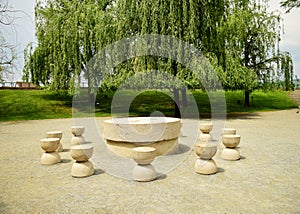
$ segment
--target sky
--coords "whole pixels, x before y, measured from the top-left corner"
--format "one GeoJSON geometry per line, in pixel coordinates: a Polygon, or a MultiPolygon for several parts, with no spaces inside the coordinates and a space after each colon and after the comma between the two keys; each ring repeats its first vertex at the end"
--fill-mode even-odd
{"type": "MultiPolygon", "coordinates": [[[[17,81],[21,80],[22,76],[22,70],[24,62],[23,59],[24,50],[30,42],[36,43],[35,35],[34,18],[34,8],[35,0],[8,0],[10,5],[16,10],[20,10],[25,12],[19,12],[15,13],[16,18],[17,17],[12,26],[1,28],[1,32],[4,36],[7,42],[16,46],[18,58],[17,66],[14,70],[14,74],[10,75],[7,79],[7,81],[17,81]]],[[[283,9],[279,5],[280,0],[270,0],[269,3],[270,7],[269,8],[270,11],[277,11],[281,13],[283,20],[283,29],[284,33],[282,36],[282,40],[280,44],[281,51],[287,51],[291,53],[293,59],[294,65],[294,74],[300,78],[300,13],[300,8],[293,9],[290,13],[286,14],[283,9]]],[[[0,0],[2,2],[6,0],[0,0]]]]}

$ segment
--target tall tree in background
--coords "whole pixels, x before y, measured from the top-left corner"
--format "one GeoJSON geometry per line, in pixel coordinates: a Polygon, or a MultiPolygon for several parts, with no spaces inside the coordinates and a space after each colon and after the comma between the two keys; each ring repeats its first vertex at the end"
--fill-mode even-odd
{"type": "MultiPolygon", "coordinates": [[[[218,30],[219,36],[226,39],[226,50],[225,55],[226,60],[225,67],[223,65],[223,72],[220,74],[223,80],[224,87],[230,89],[243,89],[245,93],[245,99],[244,103],[245,107],[249,107],[250,103],[249,97],[250,93],[257,85],[258,81],[261,82],[266,81],[265,77],[270,76],[272,72],[284,73],[287,78],[287,82],[291,81],[289,76],[293,76],[293,71],[291,65],[292,62],[289,54],[281,53],[279,49],[280,33],[280,16],[267,12],[266,2],[258,3],[254,1],[232,1],[227,13],[228,15],[218,30]],[[278,67],[273,67],[275,62],[278,67]]],[[[291,89],[288,85],[285,89],[291,89]]]]}
{"type": "MultiPolygon", "coordinates": [[[[200,49],[209,59],[220,76],[225,89],[241,89],[245,91],[245,106],[249,106],[249,99],[250,93],[258,84],[273,81],[274,77],[279,78],[287,90],[292,88],[291,79],[294,73],[290,54],[280,52],[279,48],[280,34],[280,17],[272,13],[267,12],[267,0],[260,1],[248,0],[217,0],[213,1],[199,0],[180,1],[176,0],[84,0],[79,3],[75,0],[40,0],[36,5],[36,24],[38,44],[34,51],[30,46],[25,55],[24,80],[30,80],[36,84],[46,85],[55,90],[68,88],[72,92],[78,88],[82,77],[88,80],[89,94],[93,93],[91,86],[96,85],[95,76],[87,67],[88,62],[104,47],[111,44],[115,41],[138,35],[150,34],[167,35],[188,43],[196,49],[200,49]]],[[[162,69],[179,78],[191,88],[203,88],[202,84],[183,65],[168,58],[153,56],[137,56],[118,65],[114,68],[115,72],[105,77],[104,85],[115,89],[128,77],[134,73],[162,69]]],[[[179,105],[180,86],[174,85],[173,90],[175,102],[175,116],[180,117],[179,105]]],[[[209,82],[214,78],[207,74],[205,81],[209,82]]],[[[176,50],[178,55],[179,58],[182,50],[176,50]]],[[[184,90],[181,95],[185,95],[184,90]]]]}
{"type": "Polygon", "coordinates": [[[298,0],[284,0],[280,2],[281,7],[285,8],[286,9],[286,13],[288,13],[294,8],[299,8],[300,6],[300,1],[298,0]]]}
{"type": "Polygon", "coordinates": [[[10,7],[8,2],[7,1],[5,2],[0,2],[0,29],[1,27],[0,36],[0,82],[3,81],[4,77],[11,73],[11,70],[14,66],[14,64],[17,58],[15,49],[14,45],[10,44],[4,39],[4,35],[1,33],[4,32],[3,28],[7,26],[11,26],[13,23],[15,18],[12,15],[12,13],[18,12],[10,7]]]}
{"type": "Polygon", "coordinates": [[[102,48],[107,44],[111,43],[114,34],[111,18],[107,11],[110,4],[110,0],[85,0],[81,1],[61,0],[46,0],[37,2],[35,10],[36,32],[38,43],[37,47],[33,51],[29,48],[24,69],[24,80],[30,80],[38,85],[41,84],[48,86],[53,90],[62,89],[68,89],[72,92],[79,87],[81,78],[85,77],[88,81],[89,94],[92,95],[90,89],[93,81],[86,66],[90,59],[102,48]]]}
{"type": "MultiPolygon", "coordinates": [[[[194,0],[187,1],[167,0],[118,0],[116,8],[118,18],[117,25],[118,26],[116,34],[119,40],[133,35],[154,34],[167,35],[176,38],[193,45],[196,49],[208,50],[215,49],[216,45],[224,47],[224,40],[220,41],[216,40],[216,27],[224,15],[225,7],[225,0],[214,1],[194,0]]],[[[161,65],[165,70],[169,70],[173,75],[183,80],[189,85],[193,85],[195,81],[192,78],[190,83],[188,77],[190,72],[185,69],[182,65],[169,59],[158,58],[150,56],[136,58],[129,63],[128,67],[136,67],[140,70],[155,69],[159,69],[161,65]]],[[[175,104],[175,116],[180,117],[179,105],[180,105],[179,93],[180,89],[175,86],[173,89],[175,104]]],[[[182,91],[183,99],[183,106],[185,103],[185,90],[182,91]]],[[[221,59],[221,53],[218,52],[216,55],[221,59]]],[[[177,54],[180,55],[180,49],[177,54]]],[[[220,48],[215,50],[222,50],[220,48]]]]}

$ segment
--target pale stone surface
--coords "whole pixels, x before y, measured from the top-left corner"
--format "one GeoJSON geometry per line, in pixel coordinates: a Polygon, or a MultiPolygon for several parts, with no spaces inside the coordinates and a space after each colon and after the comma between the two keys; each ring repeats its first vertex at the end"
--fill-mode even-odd
{"type": "Polygon", "coordinates": [[[222,135],[222,143],[223,143],[225,147],[230,148],[234,148],[238,146],[240,142],[241,138],[241,136],[239,135],[222,135]]]}
{"type": "Polygon", "coordinates": [[[73,146],[70,149],[70,153],[71,157],[77,161],[88,161],[88,159],[92,157],[93,153],[93,147],[92,143],[87,143],[85,144],[73,146]]]}
{"type": "Polygon", "coordinates": [[[200,131],[205,134],[209,134],[213,127],[214,126],[210,123],[203,123],[199,125],[200,131]]]}
{"type": "Polygon", "coordinates": [[[86,142],[84,137],[82,136],[73,136],[71,139],[71,145],[80,145],[85,143],[86,142]]]}
{"type": "Polygon", "coordinates": [[[216,154],[217,150],[217,145],[213,143],[208,143],[204,144],[196,143],[194,147],[194,150],[198,157],[202,159],[208,160],[210,159],[216,154]]]}
{"type": "Polygon", "coordinates": [[[236,129],[232,128],[223,128],[221,131],[221,135],[235,135],[236,133],[236,129]]]}
{"type": "Polygon", "coordinates": [[[154,168],[151,164],[145,165],[141,165],[137,164],[133,170],[132,174],[133,180],[143,182],[151,181],[156,179],[157,175],[157,174],[154,168]]]}
{"type": "Polygon", "coordinates": [[[137,163],[141,165],[145,165],[149,164],[153,161],[156,156],[156,149],[152,147],[136,147],[132,149],[132,157],[137,163]]]}
{"type": "MultiPolygon", "coordinates": [[[[59,138],[61,141],[62,135],[62,131],[49,131],[47,132],[46,133],[46,138],[59,138]]],[[[63,147],[60,141],[59,140],[59,144],[57,150],[59,152],[63,152],[63,147]]]]}
{"type": "Polygon", "coordinates": [[[47,152],[53,152],[58,148],[60,139],[58,138],[45,138],[40,140],[40,144],[42,149],[47,152]]]}
{"type": "Polygon", "coordinates": [[[178,138],[180,134],[180,130],[182,125],[181,120],[177,118],[165,117],[130,117],[128,118],[116,118],[104,121],[104,135],[107,140],[117,141],[122,142],[140,143],[162,141],[174,139],[178,138]]]}
{"type": "MultiPolygon", "coordinates": [[[[132,149],[136,147],[140,147],[141,145],[142,144],[137,144],[126,142],[119,142],[108,140],[106,140],[106,144],[109,151],[118,156],[128,158],[132,158],[132,149]]],[[[173,140],[168,140],[145,144],[144,146],[150,147],[154,147],[156,149],[155,154],[157,156],[165,155],[167,154],[171,154],[177,151],[178,149],[178,139],[171,139],[173,140]]]]}
{"type": "Polygon", "coordinates": [[[224,148],[222,151],[221,157],[226,160],[230,160],[232,161],[239,160],[240,158],[240,154],[238,150],[234,148],[224,148]]]}
{"type": "MultiPolygon", "coordinates": [[[[221,135],[235,135],[236,133],[236,129],[234,128],[223,128],[221,131],[221,135]]],[[[221,140],[219,147],[221,149],[226,148],[222,141],[221,140]]]]}
{"type": "MultiPolygon", "coordinates": [[[[218,165],[218,173],[208,176],[202,176],[194,172],[193,168],[197,157],[193,151],[186,157],[178,167],[154,181],[145,183],[135,182],[112,176],[102,170],[101,165],[95,165],[95,175],[82,179],[76,179],[71,176],[70,172],[73,162],[68,151],[61,153],[62,163],[47,167],[40,164],[41,149],[37,142],[44,137],[45,131],[58,129],[64,132],[62,142],[66,150],[71,149],[70,140],[72,136],[70,128],[73,124],[73,119],[61,119],[22,121],[0,122],[0,150],[1,156],[0,169],[0,213],[143,213],[260,213],[300,213],[300,188],[299,184],[300,166],[300,149],[299,140],[300,114],[295,112],[300,109],[266,112],[239,115],[235,117],[229,117],[226,122],[226,127],[235,127],[242,138],[240,150],[242,157],[239,161],[227,161],[221,158],[221,150],[213,157],[218,165]]],[[[99,143],[99,139],[90,137],[90,129],[86,129],[85,136],[88,141],[99,143]]],[[[102,132],[104,118],[96,118],[97,125],[102,132]]],[[[214,137],[220,142],[222,137],[217,133],[214,137]]],[[[189,130],[185,130],[185,135],[190,135],[189,130]]],[[[159,177],[160,171],[156,169],[159,177]]]]}
{"type": "Polygon", "coordinates": [[[56,152],[46,152],[42,154],[41,159],[41,164],[44,165],[51,165],[59,163],[61,160],[61,159],[60,155],[56,152]]]}
{"type": "Polygon", "coordinates": [[[212,142],[213,139],[212,138],[211,134],[201,134],[200,133],[198,142],[201,143],[207,143],[212,142]]]}
{"type": "Polygon", "coordinates": [[[63,152],[64,150],[62,145],[61,142],[59,142],[57,150],[59,152],[63,152]]]}
{"type": "Polygon", "coordinates": [[[74,177],[83,178],[81,177],[86,177],[90,176],[94,174],[94,169],[93,165],[90,161],[87,161],[83,162],[77,162],[73,163],[71,170],[71,175],[74,177]]]}
{"type": "Polygon", "coordinates": [[[79,136],[83,135],[84,131],[85,131],[85,127],[83,126],[72,126],[71,129],[71,133],[75,136],[79,136]]]}
{"type": "Polygon", "coordinates": [[[214,174],[217,172],[217,166],[214,160],[213,159],[207,160],[205,160],[198,158],[195,163],[194,169],[196,173],[203,174],[207,175],[214,174]]]}
{"type": "Polygon", "coordinates": [[[62,137],[62,131],[48,131],[50,132],[46,132],[46,138],[57,138],[61,139],[62,137]]]}

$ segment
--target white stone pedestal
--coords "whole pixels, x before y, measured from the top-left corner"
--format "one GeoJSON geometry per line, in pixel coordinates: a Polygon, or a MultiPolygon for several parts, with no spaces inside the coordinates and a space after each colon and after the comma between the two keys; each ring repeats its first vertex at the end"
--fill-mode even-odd
{"type": "Polygon", "coordinates": [[[46,132],[46,138],[58,138],[60,139],[59,144],[57,150],[59,152],[63,152],[63,147],[61,142],[62,136],[62,131],[49,131],[51,132],[46,132]]]}
{"type": "Polygon", "coordinates": [[[239,145],[241,137],[240,135],[222,135],[222,141],[225,147],[222,151],[221,157],[226,160],[230,160],[232,161],[239,160],[240,158],[240,154],[238,150],[235,148],[239,145]]]}
{"type": "Polygon", "coordinates": [[[155,180],[157,176],[155,169],[151,164],[155,157],[155,151],[156,149],[152,147],[136,147],[132,149],[132,156],[134,160],[135,160],[137,164],[134,168],[132,174],[132,176],[135,181],[144,182],[155,180]]]}
{"type": "MultiPolygon", "coordinates": [[[[236,129],[232,128],[223,128],[221,131],[221,136],[226,135],[236,135],[236,129]]],[[[226,148],[225,147],[221,139],[220,148],[222,149],[226,148]]]]}
{"type": "Polygon", "coordinates": [[[78,177],[78,178],[90,176],[94,174],[94,169],[93,165],[89,160],[93,153],[93,147],[91,143],[84,143],[86,144],[72,146],[70,150],[71,157],[76,160],[73,164],[71,170],[71,175],[74,177],[78,177]]]}
{"type": "Polygon", "coordinates": [[[59,163],[61,160],[61,159],[60,155],[56,151],[59,145],[60,138],[45,138],[41,140],[40,141],[41,148],[46,152],[42,154],[41,159],[41,164],[44,165],[51,165],[59,163]]]}
{"type": "Polygon", "coordinates": [[[204,143],[199,143],[195,144],[194,149],[195,152],[198,157],[198,158],[195,163],[194,169],[196,173],[208,175],[213,174],[217,172],[217,166],[215,162],[212,158],[216,153],[217,149],[217,145],[211,142],[203,144],[204,143]]]}
{"type": "Polygon", "coordinates": [[[71,131],[73,135],[73,137],[71,139],[71,145],[80,145],[85,143],[85,138],[82,136],[85,130],[85,127],[83,126],[73,126],[71,127],[71,131]]]}

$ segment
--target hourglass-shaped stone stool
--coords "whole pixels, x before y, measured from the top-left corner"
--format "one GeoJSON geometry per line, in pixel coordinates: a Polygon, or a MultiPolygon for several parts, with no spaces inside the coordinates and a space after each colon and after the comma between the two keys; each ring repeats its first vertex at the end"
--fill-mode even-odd
{"type": "Polygon", "coordinates": [[[63,147],[61,143],[62,133],[61,131],[49,131],[51,132],[46,132],[46,138],[58,138],[60,139],[59,144],[57,150],[59,152],[63,152],[63,147]]]}
{"type": "Polygon", "coordinates": [[[73,135],[73,136],[71,140],[71,145],[77,145],[84,144],[85,142],[85,138],[82,136],[85,130],[85,127],[83,126],[73,126],[71,127],[71,131],[73,135]]]}
{"type": "Polygon", "coordinates": [[[240,154],[238,150],[235,148],[239,145],[241,137],[240,135],[223,135],[222,137],[222,141],[225,147],[222,151],[221,157],[226,160],[230,160],[234,161],[235,160],[239,160],[240,158],[240,154]]]}
{"type": "Polygon", "coordinates": [[[132,149],[132,157],[135,161],[137,164],[134,168],[132,174],[132,176],[135,181],[139,181],[143,182],[155,180],[157,176],[155,169],[151,164],[151,162],[155,159],[156,155],[156,149],[152,147],[136,147],[132,149]]]}
{"type": "Polygon", "coordinates": [[[207,175],[216,173],[217,171],[217,166],[215,162],[212,158],[216,153],[217,149],[217,145],[211,142],[203,144],[199,143],[197,143],[195,144],[194,149],[195,152],[198,157],[195,163],[194,169],[196,173],[203,174],[207,175]]]}
{"type": "Polygon", "coordinates": [[[56,151],[59,145],[60,138],[45,138],[41,140],[40,141],[41,148],[46,152],[42,154],[41,159],[41,164],[44,165],[50,165],[59,163],[61,160],[61,159],[60,155],[56,151]]]}
{"type": "Polygon", "coordinates": [[[211,142],[212,141],[212,137],[210,133],[211,129],[212,131],[213,125],[210,123],[202,123],[204,124],[200,124],[199,127],[200,131],[202,132],[199,136],[199,142],[200,144],[203,143],[211,142]]]}
{"type": "MultiPolygon", "coordinates": [[[[221,136],[226,135],[236,135],[236,129],[232,128],[223,128],[221,131],[221,136]]],[[[222,141],[221,140],[220,147],[221,149],[225,148],[225,147],[222,141]]]]}
{"type": "Polygon", "coordinates": [[[72,158],[76,160],[73,164],[71,170],[71,175],[74,177],[85,177],[90,176],[94,174],[94,169],[93,165],[89,160],[93,153],[93,147],[91,143],[87,143],[85,144],[72,146],[70,149],[70,153],[72,158]]]}

